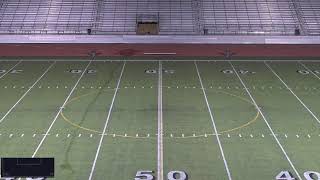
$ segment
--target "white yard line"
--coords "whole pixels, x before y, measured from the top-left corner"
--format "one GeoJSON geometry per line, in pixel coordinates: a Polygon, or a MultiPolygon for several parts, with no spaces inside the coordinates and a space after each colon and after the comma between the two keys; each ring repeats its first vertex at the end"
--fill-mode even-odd
{"type": "Polygon", "coordinates": [[[158,180],[163,180],[163,120],[162,101],[162,63],[163,62],[159,61],[158,78],[158,142],[157,149],[158,147],[157,163],[157,176],[158,180]]]}
{"type": "Polygon", "coordinates": [[[316,77],[320,80],[320,77],[310,69],[304,64],[300,61],[297,62],[300,64],[306,69],[310,72],[316,77]]]}
{"type": "Polygon", "coordinates": [[[12,71],[15,67],[19,65],[22,61],[20,61],[17,63],[5,73],[4,74],[0,76],[0,80],[1,79],[6,75],[12,71]]]}
{"type": "Polygon", "coordinates": [[[265,62],[267,61],[264,61],[265,64],[269,69],[282,83],[296,98],[304,107],[316,120],[320,125],[320,120],[318,118],[305,104],[292,90],[280,77],[271,67],[272,66],[268,66],[270,65],[265,62]]]}
{"type": "Polygon", "coordinates": [[[225,157],[222,145],[220,141],[219,135],[217,129],[215,122],[213,112],[212,114],[211,108],[208,101],[205,89],[203,85],[202,81],[197,64],[194,60],[194,62],[197,72],[198,76],[201,86],[206,103],[209,113],[212,123],[213,129],[214,127],[215,134],[219,147],[223,160],[224,164],[228,177],[229,180],[231,180],[232,179],[230,171],[225,157]]]}
{"type": "Polygon", "coordinates": [[[55,122],[59,116],[69,99],[73,93],[75,89],[86,72],[92,61],[91,59],[90,61],[83,71],[81,75],[78,79],[76,83],[65,100],[61,107],[60,107],[58,112],[53,120],[50,125],[45,134],[38,145],[32,156],[32,157],[36,157],[35,156],[42,145],[44,141],[49,133],[55,122]]]}
{"type": "Polygon", "coordinates": [[[54,61],[46,70],[33,84],[20,98],[7,112],[0,120],[0,124],[11,112],[22,100],[34,87],[46,74],[53,66],[55,63],[54,61]]]}
{"type": "Polygon", "coordinates": [[[287,160],[291,166],[295,173],[298,177],[299,180],[303,180],[302,179],[300,175],[296,169],[294,165],[287,154],[287,153],[278,139],[272,128],[267,120],[259,107],[253,97],[245,84],[239,75],[239,74],[231,62],[229,60],[229,63],[231,66],[236,75],[240,81],[244,88],[251,100],[253,102],[255,107],[259,112],[265,123],[268,127],[273,136],[277,143],[280,148],[285,156],[287,160]]]}
{"type": "Polygon", "coordinates": [[[112,101],[110,105],[107,117],[103,130],[99,143],[98,148],[97,148],[95,156],[91,170],[88,180],[91,180],[93,177],[93,173],[95,169],[96,164],[99,154],[102,144],[103,140],[105,136],[104,135],[106,132],[108,124],[111,114],[113,106],[116,96],[117,95],[120,84],[124,70],[126,63],[127,62],[124,62],[122,68],[117,84],[117,86],[114,93],[112,101]]]}

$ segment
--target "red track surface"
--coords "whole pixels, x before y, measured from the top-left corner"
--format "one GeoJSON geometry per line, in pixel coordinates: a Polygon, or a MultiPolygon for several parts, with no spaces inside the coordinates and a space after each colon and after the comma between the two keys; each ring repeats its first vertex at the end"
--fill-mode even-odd
{"type": "Polygon", "coordinates": [[[5,57],[37,56],[41,57],[48,56],[56,57],[75,56],[88,56],[88,53],[92,51],[96,51],[98,56],[150,56],[143,53],[176,53],[176,57],[183,56],[199,56],[222,57],[226,51],[232,52],[233,57],[288,57],[286,58],[295,57],[320,57],[320,45],[245,45],[234,45],[212,44],[0,44],[0,56],[5,57]]]}

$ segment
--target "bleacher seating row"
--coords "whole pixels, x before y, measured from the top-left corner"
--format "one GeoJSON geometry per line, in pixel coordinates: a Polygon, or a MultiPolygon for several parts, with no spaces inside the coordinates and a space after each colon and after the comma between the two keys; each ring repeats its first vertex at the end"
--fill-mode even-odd
{"type": "Polygon", "coordinates": [[[294,35],[296,28],[300,29],[303,35],[320,35],[320,0],[0,0],[0,33],[4,34],[11,33],[47,33],[86,34],[88,29],[91,29],[93,34],[136,34],[136,26],[137,16],[141,14],[157,15],[159,24],[159,34],[168,35],[166,34],[223,35],[233,35],[237,34],[242,35],[294,35]]]}

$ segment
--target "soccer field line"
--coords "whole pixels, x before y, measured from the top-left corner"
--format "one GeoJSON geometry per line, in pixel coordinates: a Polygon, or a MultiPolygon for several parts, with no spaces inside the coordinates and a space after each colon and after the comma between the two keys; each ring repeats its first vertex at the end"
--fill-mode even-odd
{"type": "MultiPolygon", "coordinates": [[[[104,126],[102,134],[105,134],[108,124],[111,114],[113,107],[114,102],[118,92],[118,88],[119,88],[123,73],[125,68],[126,62],[124,62],[122,68],[117,84],[117,86],[114,93],[109,109],[105,124],[104,125],[104,126]]],[[[95,156],[91,170],[88,180],[90,180],[92,179],[96,164],[99,154],[102,144],[104,137],[105,136],[101,136],[98,147],[97,148],[95,156]]]]}
{"type": "Polygon", "coordinates": [[[302,179],[291,160],[287,154],[287,153],[280,142],[266,118],[257,104],[255,100],[246,86],[246,85],[241,78],[238,72],[235,68],[231,61],[228,61],[233,70],[241,83],[245,89],[245,90],[252,101],[255,105],[256,109],[260,112],[260,114],[262,117],[265,123],[268,127],[273,136],[277,143],[280,148],[285,156],[290,165],[293,169],[295,173],[299,179],[299,180],[303,180],[302,179]]]}
{"type": "Polygon", "coordinates": [[[282,83],[292,94],[300,103],[314,118],[315,120],[316,118],[316,120],[320,125],[320,120],[318,118],[307,106],[293,91],[284,81],[271,67],[266,61],[264,63],[268,68],[282,83]]]}
{"type": "Polygon", "coordinates": [[[0,80],[1,79],[9,73],[17,66],[23,61],[21,60],[19,61],[17,62],[19,63],[17,63],[8,70],[7,72],[0,76],[0,80]]]}
{"type": "MultiPolygon", "coordinates": [[[[89,61],[89,62],[80,76],[72,89],[62,105],[59,109],[58,113],[56,115],[50,125],[45,134],[49,134],[50,131],[60,114],[63,109],[65,105],[66,104],[73,93],[76,87],[77,86],[84,75],[86,71],[90,65],[92,61],[89,61]]],[[[35,156],[45,140],[47,136],[44,136],[41,140],[34,152],[32,156],[32,158],[35,157],[35,156]]]]}
{"type": "Polygon", "coordinates": [[[229,169],[228,164],[226,160],[222,145],[220,139],[218,135],[218,131],[216,126],[215,121],[213,117],[213,112],[212,114],[211,108],[208,101],[205,89],[204,88],[201,77],[196,61],[194,61],[194,64],[196,68],[197,73],[202,90],[205,100],[208,110],[212,123],[212,127],[213,126],[216,138],[217,141],[219,146],[220,152],[222,156],[224,164],[227,174],[229,180],[232,180],[231,174],[229,169]]]}
{"type": "Polygon", "coordinates": [[[161,61],[159,61],[158,76],[158,135],[157,142],[158,140],[157,147],[157,179],[159,180],[163,180],[163,113],[162,109],[163,104],[162,103],[163,99],[162,94],[162,72],[163,70],[161,61]]]}
{"type": "Polygon", "coordinates": [[[0,124],[12,111],[23,99],[31,90],[47,73],[53,66],[55,63],[54,61],[45,71],[33,84],[18,100],[7,112],[0,120],[0,124]]]}

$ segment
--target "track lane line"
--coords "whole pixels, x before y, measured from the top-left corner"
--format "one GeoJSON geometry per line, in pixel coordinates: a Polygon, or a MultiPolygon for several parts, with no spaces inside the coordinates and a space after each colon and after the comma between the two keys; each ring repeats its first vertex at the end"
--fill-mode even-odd
{"type": "Polygon", "coordinates": [[[117,86],[114,93],[110,106],[107,117],[103,130],[99,143],[95,156],[91,170],[88,180],[90,180],[92,179],[96,164],[99,154],[102,144],[104,137],[104,135],[107,129],[108,124],[111,114],[113,107],[114,102],[119,89],[120,84],[125,67],[126,63],[127,62],[124,62],[122,68],[117,84],[117,86]]]}
{"type": "Polygon", "coordinates": [[[238,72],[233,65],[231,61],[228,61],[236,75],[243,86],[246,92],[254,104],[256,108],[259,112],[263,119],[265,123],[268,127],[273,136],[277,143],[280,148],[285,156],[290,165],[291,166],[298,177],[299,180],[303,180],[302,179],[300,175],[296,169],[294,165],[287,154],[287,153],[278,139],[271,126],[267,120],[253,97],[245,84],[241,78],[238,72]]]}
{"type": "Polygon", "coordinates": [[[320,125],[320,120],[318,118],[306,105],[293,91],[283,80],[271,67],[265,60],[264,63],[268,68],[282,83],[292,94],[304,107],[314,118],[315,120],[316,118],[316,120],[320,125]]]}
{"type": "Polygon", "coordinates": [[[219,136],[215,122],[213,112],[212,114],[211,108],[208,101],[205,89],[203,85],[202,79],[196,62],[195,60],[194,62],[201,87],[206,103],[208,110],[212,123],[213,128],[214,128],[216,139],[218,143],[221,155],[222,155],[223,160],[224,164],[228,177],[229,180],[232,180],[231,174],[225,157],[223,149],[219,136]]]}
{"type": "Polygon", "coordinates": [[[157,166],[158,172],[157,174],[158,180],[163,180],[163,114],[162,107],[163,109],[162,100],[163,100],[162,95],[162,64],[161,60],[159,60],[158,79],[158,146],[157,144],[158,152],[157,159],[158,161],[157,166]]]}
{"type": "Polygon", "coordinates": [[[300,61],[297,62],[300,64],[306,69],[310,72],[316,77],[320,80],[320,77],[310,69],[304,64],[300,61]]]}
{"type": "Polygon", "coordinates": [[[53,66],[56,62],[54,61],[46,70],[33,84],[20,98],[7,112],[0,120],[0,124],[12,111],[22,100],[34,87],[47,73],[53,66]]]}
{"type": "Polygon", "coordinates": [[[54,124],[57,119],[65,106],[69,99],[73,93],[75,89],[84,75],[87,71],[88,68],[92,62],[92,60],[90,60],[90,61],[83,71],[81,75],[78,79],[76,83],[65,100],[61,107],[60,107],[58,112],[51,123],[45,134],[38,145],[32,156],[32,158],[34,158],[40,148],[45,140],[50,131],[54,124]]]}
{"type": "Polygon", "coordinates": [[[17,63],[5,73],[4,74],[0,76],[0,80],[1,79],[6,75],[9,73],[17,66],[23,61],[21,60],[17,63]]]}

